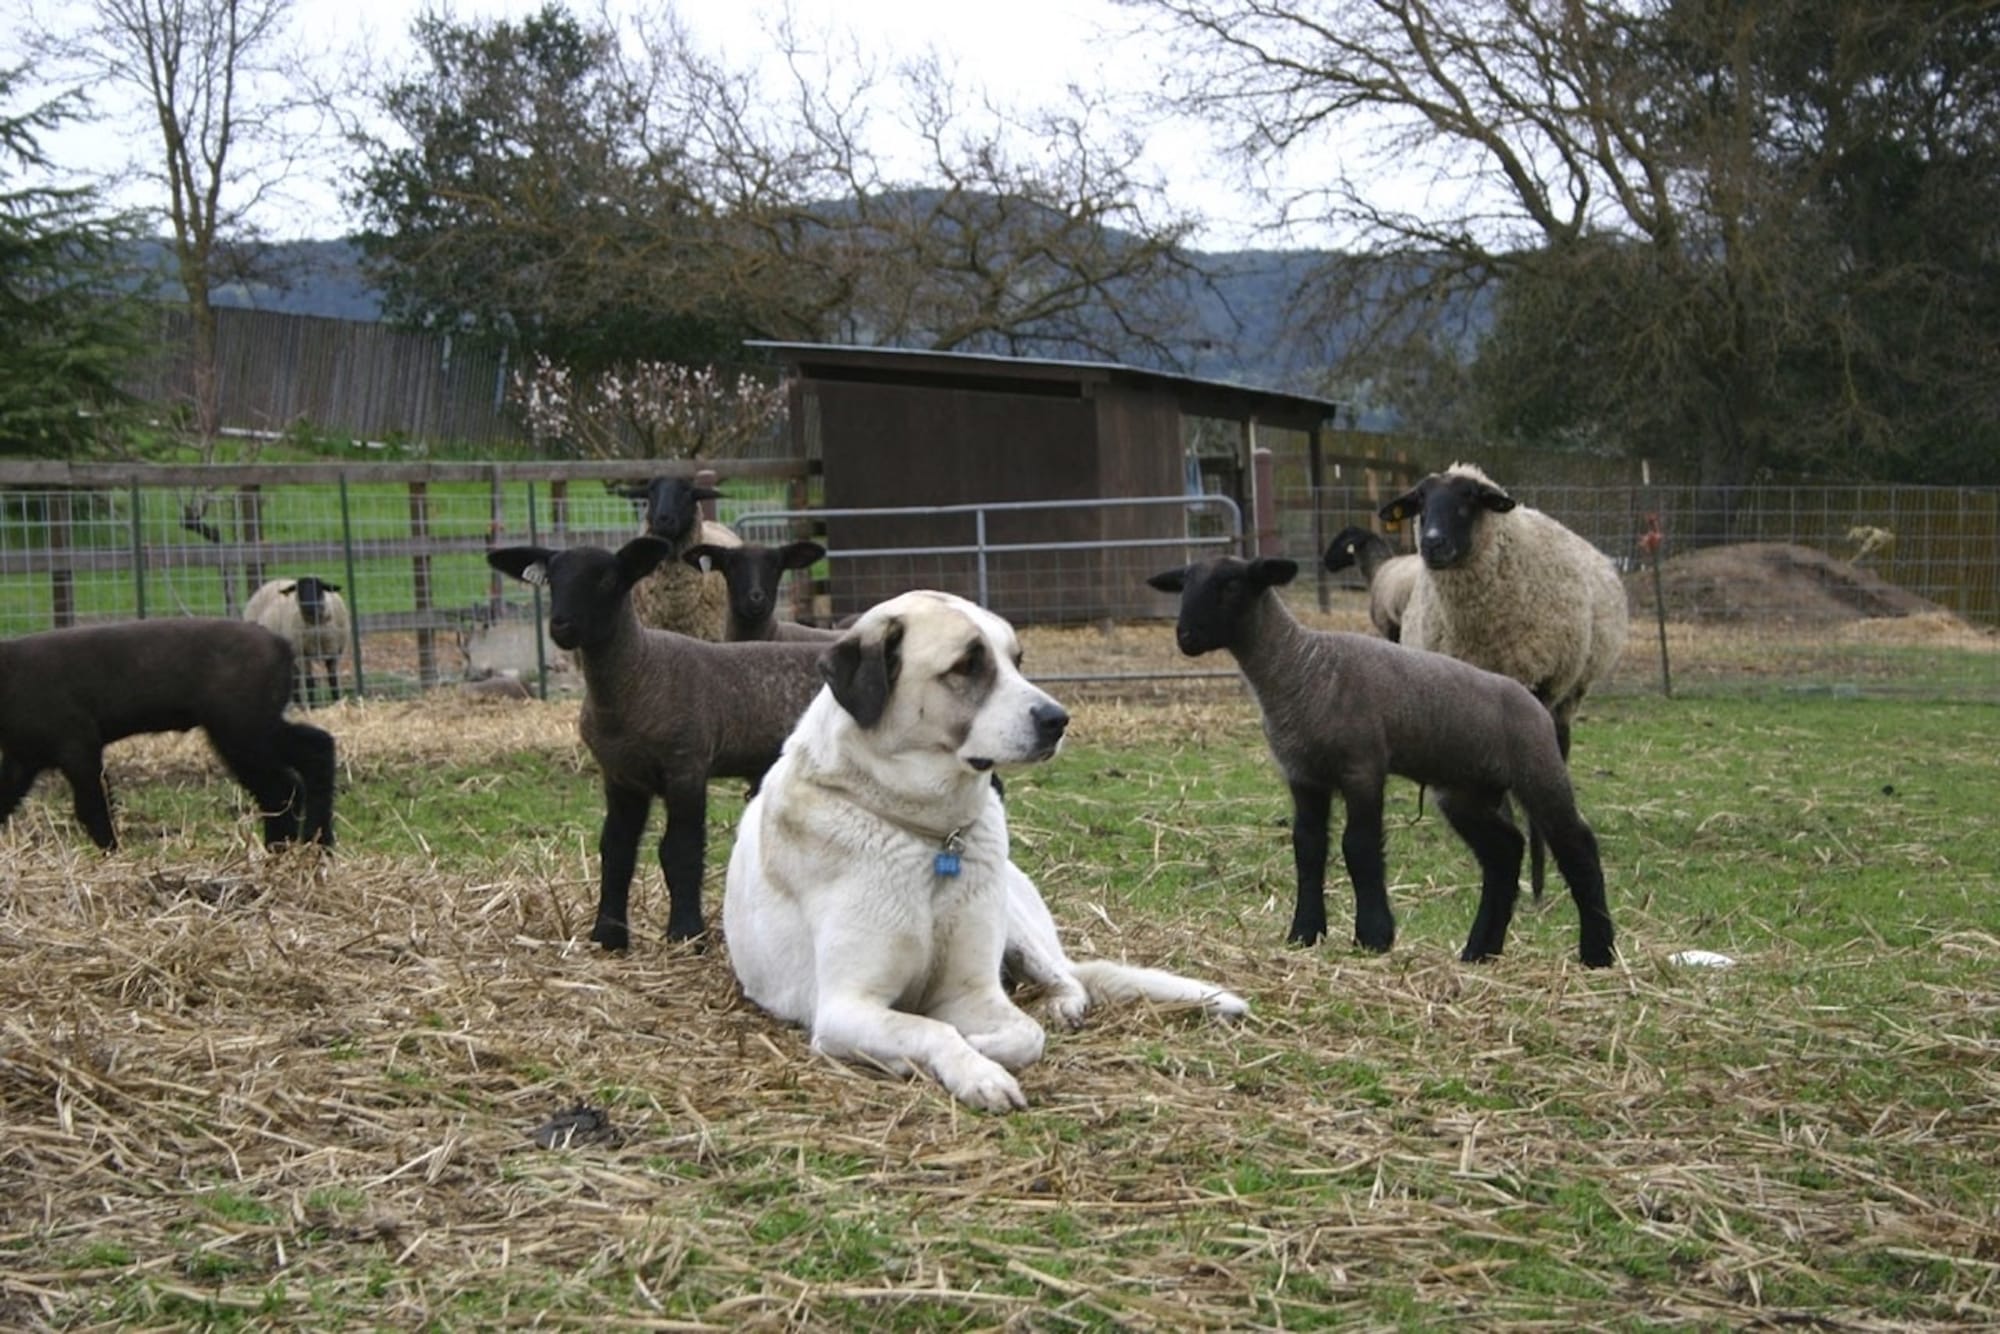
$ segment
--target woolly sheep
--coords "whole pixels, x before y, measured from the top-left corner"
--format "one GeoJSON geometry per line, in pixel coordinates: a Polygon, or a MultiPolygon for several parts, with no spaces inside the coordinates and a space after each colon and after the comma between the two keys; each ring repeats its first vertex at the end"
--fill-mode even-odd
{"type": "Polygon", "coordinates": [[[1322,556],[1325,570],[1336,573],[1349,568],[1359,568],[1368,587],[1370,622],[1380,636],[1392,642],[1400,642],[1403,615],[1419,574],[1420,558],[1412,554],[1399,554],[1384,537],[1365,528],[1349,526],[1333,537],[1322,556]]]}
{"type": "Polygon", "coordinates": [[[701,543],[684,554],[684,563],[702,569],[704,562],[724,578],[728,591],[728,610],[724,639],[731,642],[770,640],[827,642],[841,637],[844,631],[814,627],[776,618],[778,589],[785,571],[808,568],[826,556],[825,548],[818,543],[801,540],[776,548],[748,542],[731,548],[701,543]]]}
{"type": "Polygon", "coordinates": [[[671,554],[652,575],[633,588],[632,603],[642,626],[673,631],[716,643],[726,638],[729,593],[724,576],[685,565],[680,558],[698,543],[725,548],[741,545],[740,537],[726,526],[702,517],[700,504],[721,498],[721,493],[677,477],[662,477],[640,486],[625,488],[620,494],[646,501],[643,532],[668,543],[671,554]]]}
{"type": "Polygon", "coordinates": [[[1339,793],[1347,814],[1340,849],[1355,894],[1355,942],[1370,950],[1389,950],[1396,930],[1387,899],[1383,820],[1384,788],[1388,775],[1399,774],[1432,788],[1451,828],[1474,852],[1483,873],[1479,906],[1461,958],[1472,962],[1500,955],[1515,904],[1524,840],[1503,811],[1502,797],[1511,793],[1544,832],[1580,914],[1580,959],[1594,968],[1613,961],[1613,937],[1596,838],[1578,812],[1550,714],[1519,683],[1448,657],[1350,633],[1310,631],[1299,624],[1271,590],[1291,581],[1299,567],[1290,560],[1222,558],[1153,575],[1152,587],[1180,595],[1176,642],[1189,657],[1223,648],[1232,654],[1259,704],[1268,745],[1291,790],[1297,893],[1289,940],[1312,944],[1326,935],[1324,888],[1332,797],[1339,793]]]}
{"type": "MultiPolygon", "coordinates": [[[[1629,622],[1625,589],[1610,561],[1590,543],[1548,515],[1518,503],[1474,465],[1455,463],[1442,474],[1429,474],[1409,492],[1381,507],[1380,517],[1393,523],[1416,518],[1420,570],[1403,619],[1403,643],[1451,656],[1522,682],[1551,710],[1562,755],[1569,757],[1572,721],[1589,689],[1611,672],[1623,650],[1629,622]]],[[[1543,884],[1541,844],[1531,824],[1533,889],[1538,896],[1543,884]]]]}
{"type": "Polygon", "coordinates": [[[328,700],[339,698],[338,665],[347,648],[351,631],[350,616],[338,584],[309,575],[293,579],[270,580],[259,587],[244,606],[243,619],[260,625],[293,645],[299,678],[292,697],[308,707],[315,703],[313,662],[317,661],[324,665],[328,700]]]}
{"type": "Polygon", "coordinates": [[[0,643],[0,823],[10,816],[43,770],[57,768],[71,787],[75,816],[101,849],[117,846],[102,772],[104,746],[133,734],[202,728],[227,768],[260,805],[267,847],[299,839],[331,847],[336,748],[329,733],[282,717],[293,686],[294,652],[288,643],[255,624],[220,618],[175,618],[53,630],[0,643]]]}
{"type": "Polygon", "coordinates": [[[658,854],[669,895],[668,939],[691,939],[701,934],[707,783],[714,777],[743,777],[755,784],[776,759],[791,728],[822,684],[819,665],[824,645],[807,643],[712,643],[641,626],[632,605],[631,590],[673,552],[669,543],[643,534],[614,553],[591,545],[559,551],[530,546],[495,549],[486,556],[491,567],[519,580],[544,585],[550,593],[550,634],[581,666],[586,689],[578,728],[602,771],[606,810],[600,838],[601,887],[592,939],[606,948],[623,950],[629,945],[628,898],[638,847],[655,796],[663,800],[668,818],[658,854]]]}

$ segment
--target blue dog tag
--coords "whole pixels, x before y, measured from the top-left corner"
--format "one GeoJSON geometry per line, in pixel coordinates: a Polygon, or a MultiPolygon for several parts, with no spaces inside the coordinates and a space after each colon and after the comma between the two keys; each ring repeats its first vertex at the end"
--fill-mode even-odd
{"type": "Polygon", "coordinates": [[[934,869],[939,876],[954,877],[960,874],[961,870],[960,852],[964,846],[962,830],[955,830],[946,836],[942,847],[934,856],[934,869]]]}

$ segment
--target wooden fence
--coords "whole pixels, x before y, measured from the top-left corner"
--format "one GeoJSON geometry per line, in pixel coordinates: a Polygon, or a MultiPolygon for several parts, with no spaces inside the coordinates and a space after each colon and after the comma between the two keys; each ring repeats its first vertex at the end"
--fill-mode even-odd
{"type": "MultiPolygon", "coordinates": [[[[315,573],[340,583],[356,619],[358,640],[400,635],[412,641],[414,682],[425,687],[441,679],[439,645],[503,614],[503,579],[485,566],[484,553],[498,543],[538,541],[558,547],[583,541],[614,545],[637,532],[637,508],[610,485],[664,475],[694,476],[712,465],[687,461],[629,460],[616,462],[387,464],[358,467],[330,464],[159,467],[31,462],[0,463],[0,636],[89,622],[185,614],[233,616],[266,575],[315,573]]],[[[747,460],[722,465],[736,503],[798,508],[807,502],[806,464],[789,461],[747,460]]]]}
{"type": "MultiPolygon", "coordinates": [[[[409,440],[479,446],[521,442],[524,432],[505,404],[510,369],[504,350],[481,347],[451,335],[404,332],[383,324],[235,308],[217,308],[218,384],[221,424],[238,430],[281,432],[303,423],[316,430],[371,441],[409,440]]],[[[168,408],[192,402],[189,319],[184,312],[162,310],[159,354],[125,386],[142,401],[168,408]]]]}

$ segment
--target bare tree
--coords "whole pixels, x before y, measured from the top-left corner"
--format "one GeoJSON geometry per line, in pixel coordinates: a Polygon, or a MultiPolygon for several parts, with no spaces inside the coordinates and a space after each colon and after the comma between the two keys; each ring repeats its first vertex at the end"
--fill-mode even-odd
{"type": "Polygon", "coordinates": [[[89,0],[88,4],[59,7],[37,20],[34,46],[60,68],[106,84],[131,97],[152,149],[134,152],[137,170],[164,189],[164,220],[176,277],[186,298],[192,329],[193,428],[205,451],[212,449],[220,427],[213,290],[243,263],[256,232],[245,219],[267,192],[280,187],[301,146],[284,124],[295,103],[283,86],[292,60],[287,31],[296,0],[89,0]]]}
{"type": "Polygon", "coordinates": [[[1103,127],[1090,104],[1022,117],[960,93],[933,60],[886,75],[849,47],[830,60],[823,46],[782,28],[773,41],[791,81],[778,95],[752,71],[704,53],[670,12],[642,8],[584,23],[561,11],[493,25],[428,19],[418,29],[431,68],[392,78],[377,101],[397,118],[400,143],[362,134],[356,201],[369,223],[362,241],[404,319],[457,320],[586,370],[637,357],[711,361],[743,335],[1174,361],[1189,288],[1200,279],[1178,245],[1191,228],[1137,172],[1138,145],[1103,127]],[[885,107],[908,108],[912,152],[889,164],[875,134],[885,107]],[[473,283],[505,255],[506,274],[473,283]],[[552,119],[546,106],[582,109],[552,119]],[[538,186],[554,172],[562,189],[538,186]]]}
{"type": "Polygon", "coordinates": [[[1947,422],[1991,440],[1991,396],[1965,393],[1967,350],[1991,347],[1985,262],[1909,235],[1915,208],[1953,220],[1925,235],[1993,238],[1991,112],[2000,12],[1990,5],[1584,0],[1124,0],[1180,44],[1167,103],[1226,127],[1244,162],[1299,183],[1273,200],[1283,220],[1324,223],[1351,240],[1360,260],[1332,265],[1317,292],[1319,323],[1348,333],[1355,308],[1372,312],[1338,367],[1353,378],[1393,367],[1416,337],[1474,356],[1485,421],[1521,432],[1672,457],[1696,468],[1721,515],[1735,487],[1768,466],[1861,469],[1922,411],[1932,439],[1950,439],[1947,422]],[[1475,311],[1491,328],[1432,335],[1440,311],[1475,311]]]}

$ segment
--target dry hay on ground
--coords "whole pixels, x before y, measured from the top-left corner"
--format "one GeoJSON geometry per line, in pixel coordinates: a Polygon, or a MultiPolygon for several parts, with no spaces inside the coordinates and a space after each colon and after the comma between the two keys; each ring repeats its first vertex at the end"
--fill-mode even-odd
{"type": "MultiPolygon", "coordinates": [[[[368,852],[215,855],[167,840],[102,858],[67,829],[18,819],[0,833],[0,1211],[0,1326],[342,1323],[376,1327],[630,1320],[697,1327],[819,1328],[897,1320],[1033,1328],[1075,1321],[1186,1329],[1379,1320],[1397,1293],[1496,1324],[1567,1308],[1577,1324],[1795,1319],[1766,1305],[1761,1289],[1849,1247],[2000,1263],[2000,1234],[1980,1210],[1874,1180],[1846,1130],[1786,1104],[1788,1070],[1832,1059],[1887,1059],[1873,1035],[1791,1008],[1756,1016],[1756,1059],[1718,1065],[1745,1037],[1739,979],[1799,964],[1774,951],[1732,975],[1673,971],[1644,911],[1623,915],[1625,966],[1580,973],[1567,908],[1524,916],[1504,964],[1469,970],[1439,948],[1406,943],[1386,959],[1280,946],[1290,889],[1280,873],[1262,903],[1205,896],[1138,913],[1105,894],[1082,832],[1025,829],[1023,862],[1066,861],[1043,885],[1073,947],[1227,979],[1257,1006],[1236,1028],[1165,1010],[1113,1009],[1051,1047],[1023,1081],[1033,1107],[1009,1119],[969,1114],[934,1089],[826,1062],[738,996],[724,954],[643,943],[625,958],[583,944],[595,862],[528,834],[473,867],[368,852]],[[1559,1189],[1600,1198],[1604,1225],[1685,1260],[1647,1281],[1623,1274],[1598,1237],[1535,1229],[1559,1189]],[[1554,1297],[1513,1281],[1524,1240],[1577,1285],[1554,1297]]],[[[573,703],[505,707],[441,698],[333,710],[351,780],[473,755],[576,750],[573,703]]],[[[1080,738],[1201,744],[1255,735],[1247,703],[1233,694],[1177,703],[1079,702],[1080,738]]],[[[1978,1155],[1994,1117],[1967,1102],[1948,1118],[1891,1090],[1858,1117],[1872,1154],[1978,1155]]],[[[1910,1019],[1894,1057],[1933,1080],[2000,1011],[1995,996],[1950,995],[1910,1019]]],[[[1471,888],[1399,884],[1399,907],[1439,898],[1454,917],[1471,912],[1471,888]]],[[[2000,1299],[1968,1267],[1962,1318],[2000,1321],[2000,1299]]],[[[1819,1309],[1812,1317],[1858,1330],[1898,1327],[1868,1309],[1819,1309]]],[[[1936,947],[1996,955],[2000,942],[1963,932],[1936,947]]],[[[131,763],[183,764],[149,740],[131,763]]],[[[1280,867],[1285,834],[1261,831],[1280,867]]]]}

